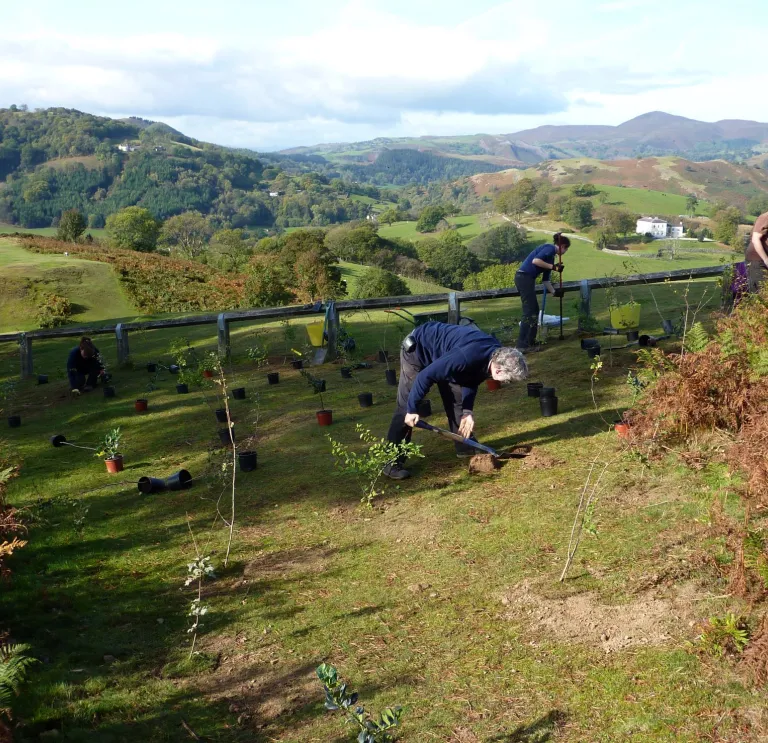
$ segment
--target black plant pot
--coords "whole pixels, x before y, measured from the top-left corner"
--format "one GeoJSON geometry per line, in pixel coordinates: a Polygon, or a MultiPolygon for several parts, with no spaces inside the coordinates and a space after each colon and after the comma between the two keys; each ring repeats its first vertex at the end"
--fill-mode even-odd
{"type": "Polygon", "coordinates": [[[165,485],[167,489],[175,491],[184,489],[188,487],[192,479],[190,473],[186,470],[183,469],[165,479],[165,485]]]}
{"type": "Polygon", "coordinates": [[[178,394],[186,394],[189,392],[188,385],[186,384],[178,384],[177,383],[176,388],[178,394]]]}
{"type": "Polygon", "coordinates": [[[103,393],[105,398],[111,398],[115,397],[116,393],[115,388],[112,386],[105,386],[103,389],[103,393]]]}
{"type": "Polygon", "coordinates": [[[540,397],[540,403],[541,415],[544,417],[550,417],[556,415],[558,410],[558,398],[553,396],[551,397],[540,397]]]}
{"type": "Polygon", "coordinates": [[[529,397],[537,398],[540,396],[540,392],[543,386],[542,382],[533,382],[527,384],[527,393],[529,397]]]}
{"type": "Polygon", "coordinates": [[[13,428],[17,428],[21,426],[21,417],[17,415],[12,415],[7,418],[8,423],[9,427],[13,428]]]}
{"type": "Polygon", "coordinates": [[[398,382],[397,378],[396,371],[391,369],[385,370],[385,376],[387,384],[391,386],[397,386],[398,382]]]}
{"type": "Polygon", "coordinates": [[[341,373],[342,378],[349,379],[353,378],[352,377],[352,372],[350,367],[341,367],[340,371],[341,373]]]}
{"type": "Polygon", "coordinates": [[[148,363],[147,366],[147,371],[151,373],[155,373],[157,370],[157,364],[155,363],[148,363]]]}
{"type": "Polygon", "coordinates": [[[238,459],[239,467],[241,472],[251,472],[257,468],[257,452],[253,451],[238,452],[238,459]]]}
{"type": "Polygon", "coordinates": [[[378,361],[381,363],[386,363],[388,360],[388,354],[386,350],[379,350],[378,353],[378,361]]]}
{"type": "Polygon", "coordinates": [[[271,385],[275,385],[279,384],[279,373],[275,372],[273,373],[268,373],[267,375],[268,383],[271,385]]]}
{"type": "Polygon", "coordinates": [[[601,348],[598,344],[598,346],[589,348],[587,349],[588,357],[590,358],[594,358],[600,355],[601,353],[601,348]]]}
{"type": "Polygon", "coordinates": [[[626,336],[628,342],[631,342],[638,341],[639,333],[639,331],[635,330],[630,330],[632,331],[627,331],[626,336]]]}
{"type": "Polygon", "coordinates": [[[139,478],[137,485],[140,492],[144,494],[150,494],[165,491],[167,487],[166,481],[161,479],[144,476],[139,478]]]}
{"type": "Polygon", "coordinates": [[[214,410],[217,422],[223,423],[227,423],[227,412],[225,408],[223,408],[214,410]]]}
{"type": "Polygon", "coordinates": [[[552,387],[546,387],[542,386],[539,391],[539,398],[550,398],[555,397],[556,392],[556,388],[552,387]]]}
{"type": "Polygon", "coordinates": [[[47,384],[48,382],[48,375],[44,375],[40,374],[42,375],[38,375],[37,379],[38,385],[47,384]]]}
{"type": "Polygon", "coordinates": [[[368,392],[358,394],[358,398],[359,404],[361,408],[367,408],[373,406],[373,394],[368,392]]]}
{"type": "Polygon", "coordinates": [[[242,400],[246,399],[246,390],[243,386],[242,388],[236,388],[232,389],[232,395],[234,399],[242,400]]]}
{"type": "Polygon", "coordinates": [[[53,446],[57,448],[63,445],[66,441],[65,436],[61,435],[55,435],[50,437],[50,442],[53,446]]]}
{"type": "Polygon", "coordinates": [[[293,368],[299,370],[303,368],[303,362],[302,358],[297,360],[293,360],[291,364],[293,368]]]}
{"type": "Polygon", "coordinates": [[[231,446],[233,441],[235,440],[235,435],[234,428],[231,429],[231,437],[230,434],[230,429],[219,429],[218,432],[219,438],[222,444],[231,446]]]}
{"type": "Polygon", "coordinates": [[[180,369],[178,365],[171,364],[169,367],[169,372],[172,374],[178,374],[180,369]]]}
{"type": "Polygon", "coordinates": [[[418,414],[420,418],[424,418],[429,417],[432,413],[431,401],[428,399],[424,399],[419,403],[418,410],[418,414]]]}
{"type": "Polygon", "coordinates": [[[581,348],[586,351],[588,348],[595,347],[600,345],[599,339],[595,338],[582,338],[581,341],[581,348]]]}

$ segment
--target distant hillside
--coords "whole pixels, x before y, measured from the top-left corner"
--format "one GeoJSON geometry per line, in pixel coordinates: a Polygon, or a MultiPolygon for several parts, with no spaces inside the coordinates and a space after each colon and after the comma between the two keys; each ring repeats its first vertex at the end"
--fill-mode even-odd
{"type": "Polygon", "coordinates": [[[289,153],[319,154],[336,163],[371,163],[388,148],[415,149],[447,157],[470,158],[508,167],[520,167],[551,159],[566,159],[576,157],[592,157],[600,159],[614,159],[673,155],[695,160],[723,159],[740,160],[768,151],[768,124],[741,120],[724,120],[712,123],[698,121],[661,112],[651,112],[637,117],[618,126],[590,125],[545,126],[510,134],[493,135],[483,134],[447,137],[382,138],[360,143],[328,144],[285,150],[289,153]]]}
{"type": "Polygon", "coordinates": [[[768,193],[768,168],[755,163],[739,165],[721,160],[694,162],[676,157],[600,161],[586,158],[551,161],[524,170],[510,169],[492,174],[479,174],[470,178],[478,195],[485,195],[508,187],[523,177],[546,177],[555,185],[566,185],[585,182],[601,185],[648,189],[682,195],[693,193],[701,200],[714,201],[721,199],[744,206],[751,197],[768,193]]]}

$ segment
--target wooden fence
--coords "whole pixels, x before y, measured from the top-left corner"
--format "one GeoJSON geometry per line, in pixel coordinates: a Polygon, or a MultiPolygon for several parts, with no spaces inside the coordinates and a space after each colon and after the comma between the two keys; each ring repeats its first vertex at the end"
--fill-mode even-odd
{"type": "MultiPolygon", "coordinates": [[[[117,349],[118,363],[125,363],[129,356],[129,332],[135,330],[147,330],[215,324],[217,328],[219,355],[228,359],[230,352],[230,324],[245,321],[277,319],[317,315],[325,310],[317,303],[310,304],[196,315],[175,319],[131,322],[98,327],[46,329],[0,334],[0,342],[16,342],[20,346],[21,378],[33,376],[32,342],[36,339],[60,338],[115,334],[117,349]]],[[[459,323],[462,303],[484,300],[516,297],[520,295],[515,287],[489,290],[481,290],[340,301],[334,303],[335,312],[329,312],[327,328],[328,338],[326,362],[335,358],[336,339],[339,327],[338,312],[366,309],[389,309],[447,302],[447,322],[459,323]]],[[[663,283],[721,276],[728,266],[717,266],[632,275],[618,279],[605,277],[563,282],[563,292],[580,292],[580,315],[590,316],[592,290],[613,287],[663,283]]]]}

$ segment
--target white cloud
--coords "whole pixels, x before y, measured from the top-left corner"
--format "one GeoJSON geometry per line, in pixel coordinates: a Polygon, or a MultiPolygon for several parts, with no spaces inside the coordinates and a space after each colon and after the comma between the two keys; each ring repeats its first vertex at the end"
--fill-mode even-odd
{"type": "Polygon", "coordinates": [[[501,3],[454,26],[418,22],[380,10],[371,0],[353,0],[322,26],[308,33],[269,37],[253,34],[246,45],[216,34],[156,33],[132,35],[115,32],[80,37],[47,31],[22,36],[0,28],[0,105],[24,102],[34,107],[65,106],[111,115],[127,113],[164,120],[194,136],[218,142],[260,148],[422,133],[507,132],[544,123],[615,123],[648,110],[660,109],[700,118],[716,110],[718,119],[752,106],[750,117],[768,118],[768,105],[747,90],[738,102],[728,93],[742,86],[742,65],[761,65],[757,52],[731,39],[730,19],[719,21],[721,44],[707,42],[707,13],[693,14],[683,4],[668,9],[661,20],[647,4],[626,0],[596,3],[597,14],[566,0],[536,5],[520,0],[501,3]],[[612,12],[632,10],[630,23],[612,12]]]}

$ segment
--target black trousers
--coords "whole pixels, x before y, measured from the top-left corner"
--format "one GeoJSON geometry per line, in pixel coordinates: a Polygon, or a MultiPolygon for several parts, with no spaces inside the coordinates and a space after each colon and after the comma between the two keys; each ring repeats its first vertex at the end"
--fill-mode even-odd
{"type": "Polygon", "coordinates": [[[526,274],[518,272],[515,275],[515,285],[519,292],[522,304],[522,316],[517,345],[517,349],[527,349],[535,344],[538,326],[539,308],[536,290],[536,279],[526,274]]]}
{"type": "MultiPolygon", "coordinates": [[[[401,348],[400,361],[401,372],[399,380],[397,398],[397,406],[387,434],[387,441],[398,444],[404,441],[410,442],[412,433],[412,428],[404,423],[407,412],[407,401],[415,379],[422,367],[414,351],[407,352],[401,348]]],[[[463,412],[462,401],[462,390],[459,385],[448,381],[437,382],[437,387],[443,403],[449,426],[450,431],[457,433],[463,412]]],[[[457,453],[465,453],[474,450],[456,441],[455,446],[457,453]]]]}
{"type": "Polygon", "coordinates": [[[762,261],[747,261],[748,288],[750,293],[755,293],[759,292],[762,286],[768,279],[768,270],[762,261]]]}
{"type": "Polygon", "coordinates": [[[96,387],[101,367],[97,362],[87,365],[85,372],[72,369],[68,373],[70,389],[78,389],[82,390],[84,386],[96,387]]]}

